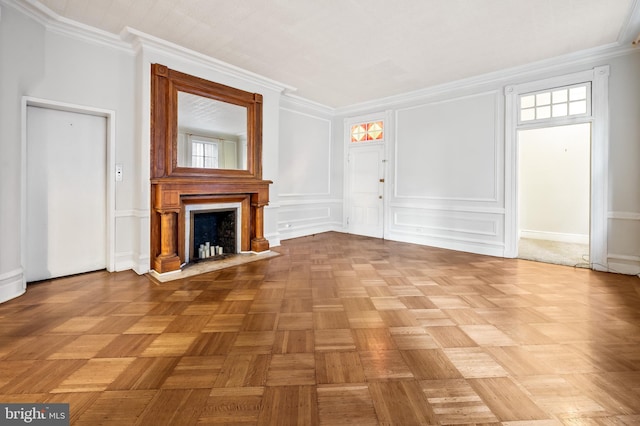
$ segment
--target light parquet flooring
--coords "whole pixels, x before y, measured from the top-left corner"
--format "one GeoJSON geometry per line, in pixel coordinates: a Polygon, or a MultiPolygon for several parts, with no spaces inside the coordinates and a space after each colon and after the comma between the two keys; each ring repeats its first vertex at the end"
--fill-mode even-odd
{"type": "Polygon", "coordinates": [[[185,425],[208,424],[262,425],[419,425],[456,424],[553,425],[640,425],[640,282],[639,278],[514,259],[502,259],[336,233],[328,233],[282,242],[280,256],[163,284],[132,272],[84,274],[31,285],[24,296],[0,305],[0,402],[69,402],[72,425],[185,425]]]}

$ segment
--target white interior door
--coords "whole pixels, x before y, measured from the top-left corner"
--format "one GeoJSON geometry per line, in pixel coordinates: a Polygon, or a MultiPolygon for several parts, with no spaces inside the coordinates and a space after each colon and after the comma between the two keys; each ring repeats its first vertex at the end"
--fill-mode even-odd
{"type": "Polygon", "coordinates": [[[26,278],[28,282],[102,269],[106,268],[106,151],[107,119],[103,117],[40,107],[28,106],[27,111],[27,231],[26,278]]]}
{"type": "Polygon", "coordinates": [[[383,223],[384,153],[384,146],[380,143],[350,148],[349,153],[348,165],[349,203],[347,224],[349,233],[380,238],[383,238],[383,223]]]}

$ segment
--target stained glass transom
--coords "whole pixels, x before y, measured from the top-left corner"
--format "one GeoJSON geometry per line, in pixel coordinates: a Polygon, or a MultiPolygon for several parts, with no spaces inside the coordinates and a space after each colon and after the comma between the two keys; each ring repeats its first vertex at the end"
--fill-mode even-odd
{"type": "Polygon", "coordinates": [[[565,117],[590,115],[591,111],[591,91],[590,83],[582,83],[582,84],[553,89],[542,92],[525,94],[520,96],[520,111],[519,122],[532,122],[540,120],[546,120],[565,117]]]}
{"type": "Polygon", "coordinates": [[[353,143],[371,141],[382,141],[384,138],[384,125],[383,121],[375,121],[373,122],[362,123],[356,124],[351,126],[351,142],[353,143]]]}

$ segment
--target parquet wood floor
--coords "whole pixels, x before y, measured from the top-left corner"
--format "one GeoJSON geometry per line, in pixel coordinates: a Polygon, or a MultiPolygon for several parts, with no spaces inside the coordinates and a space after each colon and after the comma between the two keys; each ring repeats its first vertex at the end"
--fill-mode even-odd
{"type": "Polygon", "coordinates": [[[283,242],[274,258],[162,284],[130,272],[115,273],[97,272],[30,285],[24,296],[0,305],[0,402],[69,402],[72,425],[184,425],[207,424],[266,425],[415,425],[432,424],[577,425],[640,425],[640,282],[639,278],[514,259],[502,259],[336,233],[328,233],[283,242]]]}

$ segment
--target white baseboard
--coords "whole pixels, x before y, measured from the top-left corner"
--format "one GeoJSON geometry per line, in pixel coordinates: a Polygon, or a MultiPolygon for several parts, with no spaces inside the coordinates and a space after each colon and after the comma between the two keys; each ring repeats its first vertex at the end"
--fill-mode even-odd
{"type": "Polygon", "coordinates": [[[287,228],[282,228],[279,232],[280,236],[280,240],[284,240],[303,237],[326,232],[336,231],[340,231],[342,228],[341,224],[331,223],[325,223],[323,224],[316,224],[309,226],[299,226],[287,228]]]}
{"type": "Polygon", "coordinates": [[[617,273],[629,275],[640,275],[640,256],[635,256],[621,255],[610,253],[609,252],[608,259],[607,271],[617,273]]]}
{"type": "Polygon", "coordinates": [[[26,292],[26,283],[22,268],[20,268],[0,275],[0,303],[2,303],[20,296],[26,292]]]}
{"type": "Polygon", "coordinates": [[[528,230],[520,230],[520,237],[523,238],[543,240],[561,242],[579,244],[589,244],[589,234],[579,234],[559,233],[542,231],[528,230]]]}
{"type": "Polygon", "coordinates": [[[386,239],[396,241],[416,244],[452,250],[492,256],[499,257],[504,257],[504,244],[500,242],[466,240],[451,238],[446,238],[422,235],[394,231],[385,236],[386,239]]]}

